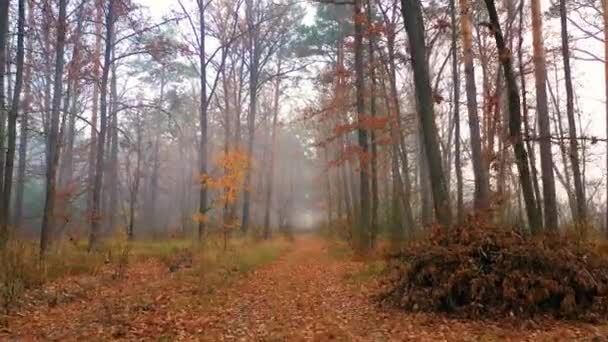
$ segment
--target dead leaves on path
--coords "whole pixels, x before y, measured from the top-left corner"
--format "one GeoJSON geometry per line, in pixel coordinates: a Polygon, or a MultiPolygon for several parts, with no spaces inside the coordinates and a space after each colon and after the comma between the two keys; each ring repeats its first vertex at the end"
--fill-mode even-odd
{"type": "Polygon", "coordinates": [[[10,332],[0,332],[0,338],[18,337],[24,340],[40,339],[49,340],[121,340],[286,341],[419,341],[570,340],[590,339],[602,335],[602,328],[551,321],[507,322],[477,322],[449,319],[443,316],[423,314],[409,314],[379,307],[370,300],[370,295],[377,290],[377,283],[373,279],[355,277],[368,267],[363,263],[331,258],[322,241],[314,238],[296,240],[292,250],[275,262],[242,276],[229,287],[212,289],[204,285],[205,281],[184,270],[172,273],[161,263],[152,261],[131,265],[126,279],[110,281],[105,277],[66,279],[46,289],[64,294],[54,307],[40,299],[10,317],[10,332]]]}

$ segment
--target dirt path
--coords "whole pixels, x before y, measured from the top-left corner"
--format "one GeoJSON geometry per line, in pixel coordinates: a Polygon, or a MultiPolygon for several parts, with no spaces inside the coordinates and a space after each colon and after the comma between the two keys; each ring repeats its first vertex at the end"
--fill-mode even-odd
{"type": "Polygon", "coordinates": [[[89,294],[80,299],[53,307],[32,308],[11,319],[11,333],[0,334],[0,339],[12,337],[24,340],[108,340],[112,339],[165,341],[184,340],[223,341],[311,341],[484,341],[507,340],[552,341],[561,340],[585,340],[604,341],[601,329],[581,324],[575,325],[556,322],[530,322],[507,326],[490,323],[477,323],[448,319],[434,315],[408,314],[380,308],[369,299],[374,287],[371,283],[346,280],[364,269],[364,264],[331,258],[324,243],[317,238],[303,237],[296,241],[290,251],[274,262],[245,276],[234,284],[213,294],[201,296],[197,284],[185,281],[176,274],[166,272],[151,264],[142,269],[142,273],[112,287],[88,290],[89,294]]]}

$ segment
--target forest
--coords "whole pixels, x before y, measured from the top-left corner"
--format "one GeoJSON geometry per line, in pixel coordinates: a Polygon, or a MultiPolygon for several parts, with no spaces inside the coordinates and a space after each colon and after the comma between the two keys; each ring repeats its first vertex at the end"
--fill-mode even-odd
{"type": "Polygon", "coordinates": [[[293,341],[473,341],[608,340],[608,0],[0,0],[0,340],[293,341]]]}

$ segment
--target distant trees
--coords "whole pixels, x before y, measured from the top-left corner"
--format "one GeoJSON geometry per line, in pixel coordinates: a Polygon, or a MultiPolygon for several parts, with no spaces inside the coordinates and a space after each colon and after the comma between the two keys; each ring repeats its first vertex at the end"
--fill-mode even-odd
{"type": "Polygon", "coordinates": [[[152,21],[149,10],[136,2],[87,0],[82,2],[3,0],[0,9],[0,235],[41,226],[41,252],[64,233],[88,234],[90,250],[96,249],[101,238],[120,228],[130,236],[189,232],[195,224],[198,238],[218,232],[227,240],[234,230],[270,239],[273,228],[298,224],[297,214],[323,217],[364,254],[387,229],[396,244],[423,227],[436,224],[446,227],[473,217],[526,228],[533,232],[552,231],[571,222],[580,231],[608,220],[608,212],[599,212],[604,203],[597,163],[606,143],[586,122],[588,107],[578,93],[576,69],[580,60],[605,62],[595,51],[580,48],[580,39],[606,45],[599,31],[608,31],[599,1],[562,1],[543,10],[540,0],[495,2],[486,0],[481,8],[473,1],[430,2],[417,0],[329,1],[318,4],[313,23],[302,22],[306,10],[288,0],[273,2],[262,0],[180,0],[178,9],[152,21]],[[220,184],[243,161],[239,173],[240,186],[220,184]],[[554,26],[559,18],[559,42],[543,38],[554,26]]]}

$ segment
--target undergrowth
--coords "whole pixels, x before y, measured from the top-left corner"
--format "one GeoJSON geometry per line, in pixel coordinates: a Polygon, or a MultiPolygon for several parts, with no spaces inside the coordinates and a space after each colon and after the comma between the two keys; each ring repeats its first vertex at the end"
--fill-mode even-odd
{"type": "Polygon", "coordinates": [[[114,236],[101,242],[99,247],[93,252],[88,252],[84,241],[56,241],[41,263],[38,251],[38,245],[35,241],[14,239],[9,240],[0,251],[0,327],[12,308],[18,304],[27,290],[39,288],[45,284],[65,277],[82,276],[91,276],[98,277],[102,283],[108,280],[101,275],[108,274],[112,280],[119,280],[128,277],[128,269],[132,263],[155,259],[166,266],[169,272],[176,272],[183,269],[189,269],[189,276],[207,280],[204,286],[219,286],[236,275],[251,271],[276,259],[289,247],[289,241],[282,238],[259,242],[244,238],[233,238],[226,249],[221,240],[211,237],[203,244],[188,239],[156,240],[144,240],[128,241],[126,235],[118,233],[114,236]]]}
{"type": "Polygon", "coordinates": [[[569,238],[557,235],[548,235],[533,237],[524,237],[517,231],[493,227],[477,222],[446,230],[437,230],[432,236],[388,257],[389,273],[384,291],[379,297],[382,302],[410,311],[435,311],[456,314],[471,318],[487,317],[549,315],[559,318],[592,320],[603,317],[608,313],[608,257],[599,250],[595,244],[576,242],[569,238]]]}

